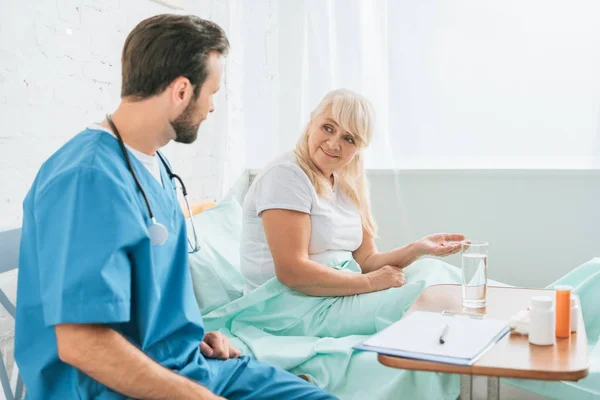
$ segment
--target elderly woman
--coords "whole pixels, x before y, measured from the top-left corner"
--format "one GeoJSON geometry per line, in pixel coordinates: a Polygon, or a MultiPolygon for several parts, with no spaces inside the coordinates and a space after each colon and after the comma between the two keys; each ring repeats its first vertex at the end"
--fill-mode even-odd
{"type": "Polygon", "coordinates": [[[378,252],[374,242],[375,228],[369,204],[369,195],[362,153],[371,140],[373,125],[373,109],[364,97],[347,90],[336,90],[327,94],[311,115],[311,119],[294,151],[283,155],[266,167],[254,180],[244,200],[241,245],[241,271],[246,280],[245,293],[256,297],[273,296],[273,279],[295,293],[264,302],[261,313],[251,318],[248,310],[234,318],[279,336],[343,337],[350,335],[370,335],[399,319],[425,286],[436,281],[457,280],[457,269],[443,262],[428,262],[426,271],[410,274],[416,281],[404,290],[407,279],[403,269],[422,256],[445,256],[459,251],[464,235],[439,233],[387,252],[378,252]],[[308,299],[312,297],[320,299],[313,305],[308,299]]]}
{"type": "Polygon", "coordinates": [[[327,94],[312,113],[311,118],[294,151],[277,158],[255,179],[246,196],[243,208],[243,226],[241,250],[241,269],[246,281],[246,292],[250,292],[274,277],[290,288],[311,296],[347,296],[385,290],[403,285],[407,282],[402,269],[424,255],[444,256],[458,252],[464,236],[459,234],[434,234],[388,252],[378,252],[374,241],[375,227],[370,208],[368,187],[362,153],[371,140],[374,119],[371,105],[364,97],[348,90],[336,90],[327,94]],[[353,258],[360,267],[360,273],[350,273],[331,267],[353,258]]]}

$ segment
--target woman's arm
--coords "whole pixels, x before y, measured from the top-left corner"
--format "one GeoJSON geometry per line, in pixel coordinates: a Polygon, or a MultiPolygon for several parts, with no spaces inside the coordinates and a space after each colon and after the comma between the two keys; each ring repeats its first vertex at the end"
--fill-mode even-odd
{"type": "Polygon", "coordinates": [[[353,257],[359,264],[364,273],[374,272],[385,265],[394,265],[402,268],[406,267],[421,257],[427,255],[439,256],[441,257],[453,254],[461,250],[461,246],[460,241],[465,239],[463,235],[459,234],[436,234],[427,236],[417,241],[396,249],[386,252],[378,252],[373,236],[363,229],[363,240],[360,247],[353,253],[353,257]]]}
{"type": "Polygon", "coordinates": [[[371,292],[398,286],[402,286],[405,282],[404,275],[399,268],[388,266],[370,274],[359,274],[340,271],[320,264],[309,259],[308,252],[311,230],[310,214],[295,211],[278,209],[270,209],[262,212],[261,216],[266,236],[273,258],[277,277],[284,285],[309,295],[318,296],[343,296],[371,292]]]}
{"type": "Polygon", "coordinates": [[[403,268],[409,265],[423,255],[418,253],[418,248],[414,242],[388,252],[379,253],[373,237],[370,233],[363,229],[363,239],[359,248],[353,252],[353,257],[361,267],[364,273],[375,271],[385,265],[394,265],[403,268]]]}

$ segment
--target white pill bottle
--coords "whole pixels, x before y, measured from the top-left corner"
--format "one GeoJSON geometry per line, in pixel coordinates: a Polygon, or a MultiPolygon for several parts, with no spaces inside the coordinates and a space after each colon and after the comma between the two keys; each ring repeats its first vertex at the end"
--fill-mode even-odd
{"type": "Polygon", "coordinates": [[[555,342],[555,311],[552,298],[548,296],[536,296],[531,299],[530,308],[529,341],[531,344],[543,346],[553,345],[555,342]]]}
{"type": "Polygon", "coordinates": [[[571,294],[571,300],[570,298],[571,304],[571,332],[577,332],[578,328],[579,314],[579,308],[580,308],[578,299],[575,295],[571,294]]]}

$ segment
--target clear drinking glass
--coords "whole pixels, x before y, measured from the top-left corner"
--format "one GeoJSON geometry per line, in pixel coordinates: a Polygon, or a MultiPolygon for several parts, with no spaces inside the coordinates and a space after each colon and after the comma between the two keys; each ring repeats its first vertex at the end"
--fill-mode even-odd
{"type": "Polygon", "coordinates": [[[482,308],[486,306],[487,278],[487,260],[489,243],[485,242],[471,242],[463,241],[462,246],[462,306],[466,308],[482,308]]]}

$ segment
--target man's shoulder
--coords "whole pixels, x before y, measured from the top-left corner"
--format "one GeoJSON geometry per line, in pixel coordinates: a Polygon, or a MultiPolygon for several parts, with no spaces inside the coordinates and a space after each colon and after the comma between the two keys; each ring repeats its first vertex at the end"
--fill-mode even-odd
{"type": "Polygon", "coordinates": [[[32,189],[37,193],[42,192],[58,181],[72,180],[81,175],[92,176],[97,176],[99,181],[118,183],[121,179],[123,166],[115,162],[115,158],[118,154],[118,143],[111,143],[113,139],[107,134],[98,130],[85,129],[68,141],[43,163],[37,175],[32,189]]]}
{"type": "Polygon", "coordinates": [[[113,154],[115,149],[119,149],[116,140],[112,147],[111,142],[112,140],[108,134],[98,130],[87,128],[80,132],[70,139],[51,155],[44,163],[40,169],[40,171],[51,169],[59,169],[66,166],[77,167],[93,166],[95,162],[113,154]]]}

